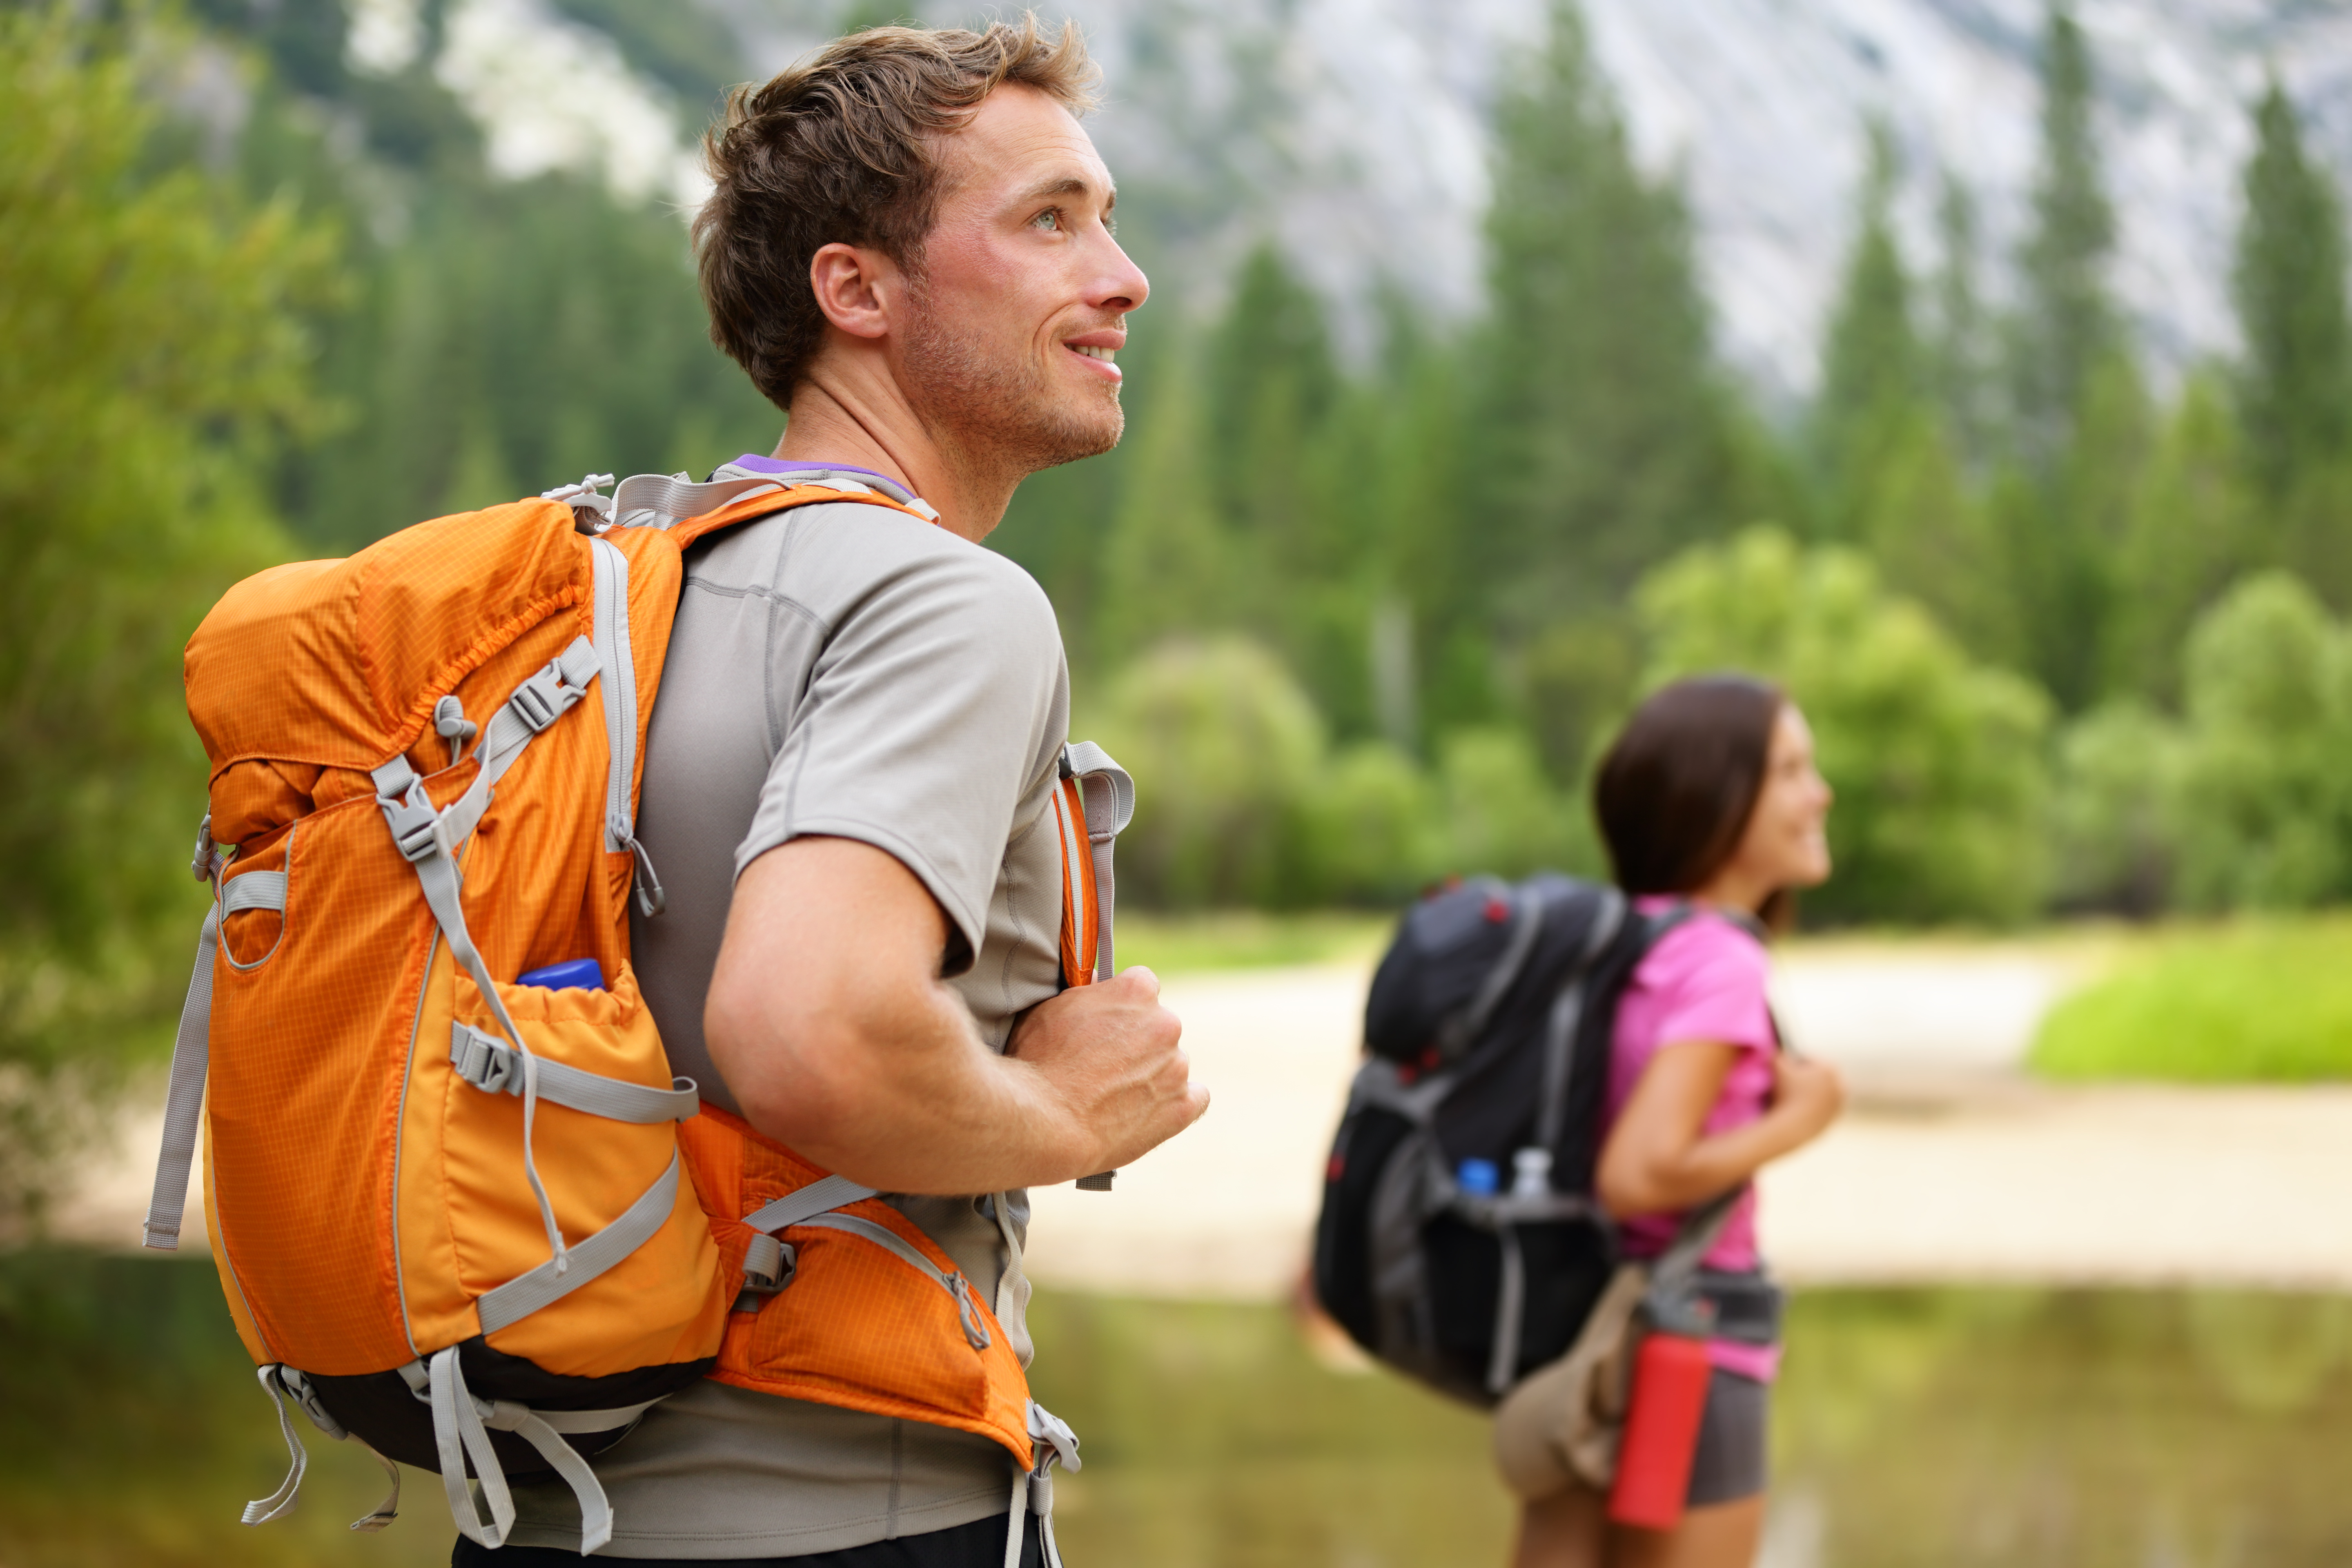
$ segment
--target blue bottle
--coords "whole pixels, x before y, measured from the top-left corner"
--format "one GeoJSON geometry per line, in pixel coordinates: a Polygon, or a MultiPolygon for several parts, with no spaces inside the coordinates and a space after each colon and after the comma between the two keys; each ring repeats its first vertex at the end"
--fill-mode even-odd
{"type": "Polygon", "coordinates": [[[519,985],[555,990],[567,989],[606,990],[599,963],[593,958],[581,958],[539,968],[521,973],[516,982],[519,985]]]}
{"type": "Polygon", "coordinates": [[[1460,1162],[1456,1173],[1457,1185],[1465,1195],[1474,1197],[1494,1197],[1499,1190],[1499,1168],[1494,1161],[1469,1157],[1460,1162]]]}

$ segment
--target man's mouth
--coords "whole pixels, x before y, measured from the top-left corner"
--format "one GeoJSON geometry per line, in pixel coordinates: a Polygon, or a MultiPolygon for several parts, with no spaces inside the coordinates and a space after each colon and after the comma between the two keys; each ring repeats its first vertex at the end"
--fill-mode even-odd
{"type": "Polygon", "coordinates": [[[1081,355],[1108,363],[1115,362],[1117,350],[1073,343],[1064,345],[1081,355]]]}

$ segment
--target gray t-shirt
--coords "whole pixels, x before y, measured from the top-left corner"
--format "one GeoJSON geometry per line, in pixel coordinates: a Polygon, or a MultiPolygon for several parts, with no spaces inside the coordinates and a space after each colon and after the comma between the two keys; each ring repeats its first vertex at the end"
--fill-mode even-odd
{"type": "MultiPolygon", "coordinates": [[[[991,1047],[1003,1049],[1017,1014],[1060,989],[1061,855],[1050,806],[1067,725],[1067,673],[1052,606],[1033,579],[1008,560],[907,514],[861,502],[810,505],[730,531],[694,546],[650,730],[637,832],[668,894],[664,914],[633,921],[635,966],[673,1063],[713,1104],[737,1109],[703,1040],[703,1010],[737,875],[758,856],[802,835],[848,837],[887,850],[922,879],[950,919],[945,972],[991,1047]]],[[[706,1380],[663,1403],[594,1465],[615,1511],[609,1557],[738,1558],[810,1554],[955,1527],[1008,1508],[1013,1465],[999,1445],[971,1434],[756,1393],[706,1380]]],[[[1025,1364],[1027,1287],[983,1196],[891,1198],[985,1290],[1025,1364]]],[[[517,1486],[514,1543],[578,1550],[577,1507],[564,1484],[517,1486]]],[[[1027,1198],[1016,1191],[1006,1205],[1016,1236],[1025,1236],[1027,1198]]]]}

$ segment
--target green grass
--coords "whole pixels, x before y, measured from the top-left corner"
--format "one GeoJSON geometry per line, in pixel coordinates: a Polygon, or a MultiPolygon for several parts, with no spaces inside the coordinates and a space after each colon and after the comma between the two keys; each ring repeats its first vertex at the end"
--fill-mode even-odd
{"type": "Polygon", "coordinates": [[[2246,919],[2167,933],[2121,963],[2112,973],[2064,1001],[2049,1015],[2029,1060],[2035,1072],[2054,1079],[2300,1082],[2352,1078],[2352,916],[2246,919]]]}
{"type": "Polygon", "coordinates": [[[1339,910],[1277,914],[1244,910],[1185,914],[1164,914],[1120,907],[1115,916],[1116,958],[1120,967],[1142,963],[1163,976],[1181,973],[1374,960],[1394,929],[1396,917],[1390,913],[1339,910]]]}

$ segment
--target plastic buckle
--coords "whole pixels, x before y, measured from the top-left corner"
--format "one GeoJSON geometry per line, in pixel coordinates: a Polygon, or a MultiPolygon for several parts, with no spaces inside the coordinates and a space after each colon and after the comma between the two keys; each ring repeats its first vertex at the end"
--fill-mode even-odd
{"type": "Polygon", "coordinates": [[[563,711],[557,696],[562,685],[561,675],[556,666],[551,664],[523,681],[509,698],[508,705],[533,734],[542,731],[563,711]]]}
{"type": "Polygon", "coordinates": [[[463,1033],[453,1035],[451,1058],[454,1069],[461,1078],[487,1093],[507,1092],[516,1075],[512,1050],[495,1039],[467,1026],[460,1026],[463,1033]]]}
{"type": "Polygon", "coordinates": [[[407,792],[396,801],[377,797],[400,853],[411,865],[421,861],[441,847],[440,813],[432,805],[420,783],[413,783],[407,792]]]}
{"type": "Polygon", "coordinates": [[[214,858],[216,850],[216,845],[211,831],[211,816],[208,812],[203,818],[198,830],[190,868],[194,879],[200,883],[209,882],[212,878],[214,858]]]}

